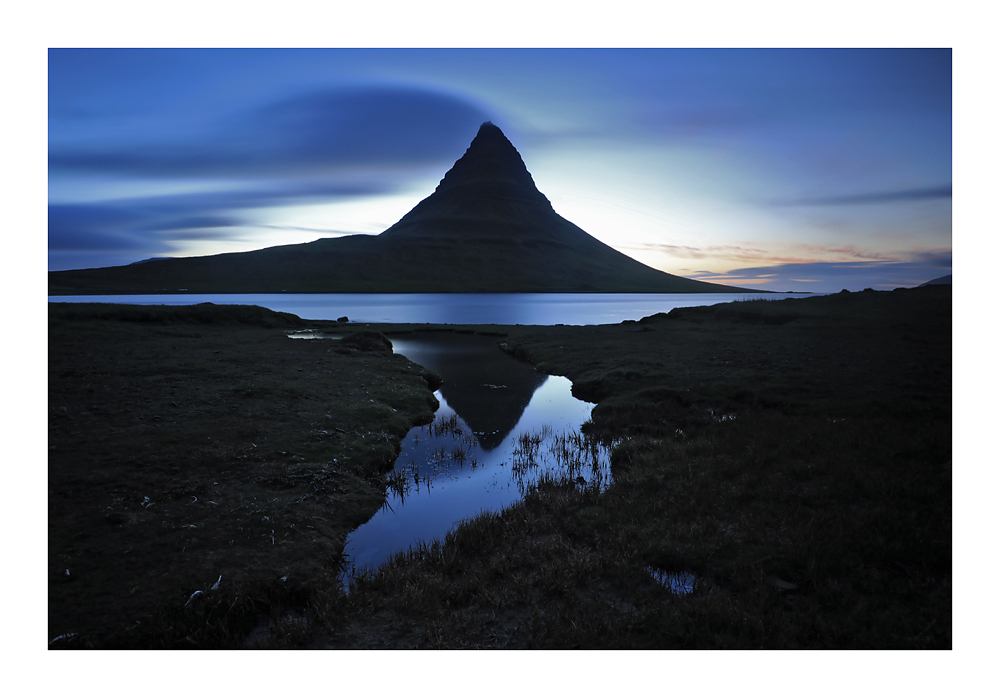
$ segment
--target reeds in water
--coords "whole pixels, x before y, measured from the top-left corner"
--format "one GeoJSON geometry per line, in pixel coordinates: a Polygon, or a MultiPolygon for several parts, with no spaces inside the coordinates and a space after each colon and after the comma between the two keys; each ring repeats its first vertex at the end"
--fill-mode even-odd
{"type": "Polygon", "coordinates": [[[609,445],[601,443],[593,437],[574,432],[556,434],[547,426],[537,433],[523,433],[518,437],[512,456],[512,471],[519,488],[524,493],[531,487],[543,483],[549,484],[572,483],[578,485],[596,486],[601,492],[610,484],[609,445]]]}

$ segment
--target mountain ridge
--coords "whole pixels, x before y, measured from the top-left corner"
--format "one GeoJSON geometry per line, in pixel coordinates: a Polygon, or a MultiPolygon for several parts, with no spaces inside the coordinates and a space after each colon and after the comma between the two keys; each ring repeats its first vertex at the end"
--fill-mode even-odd
{"type": "Polygon", "coordinates": [[[49,272],[49,295],[160,293],[279,293],[544,292],[582,293],[595,292],[691,293],[736,292],[749,290],[683,278],[653,269],[603,243],[556,213],[548,199],[539,191],[519,153],[497,126],[485,121],[465,153],[444,176],[434,191],[379,236],[354,235],[244,252],[197,257],[147,260],[141,265],[49,272]]]}

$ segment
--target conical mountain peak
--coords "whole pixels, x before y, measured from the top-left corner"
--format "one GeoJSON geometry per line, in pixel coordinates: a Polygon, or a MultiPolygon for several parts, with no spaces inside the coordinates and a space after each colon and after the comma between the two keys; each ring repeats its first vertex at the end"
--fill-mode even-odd
{"type": "Polygon", "coordinates": [[[522,195],[531,195],[541,196],[519,153],[499,128],[491,122],[484,122],[466,152],[445,175],[435,191],[442,192],[451,188],[492,183],[496,185],[502,184],[523,189],[522,195]]]}
{"type": "Polygon", "coordinates": [[[465,153],[444,176],[435,191],[380,236],[388,238],[438,236],[442,234],[467,239],[469,235],[482,234],[497,235],[502,228],[508,233],[525,233],[555,215],[550,202],[537,188],[520,155],[500,129],[490,122],[485,122],[465,153]]]}

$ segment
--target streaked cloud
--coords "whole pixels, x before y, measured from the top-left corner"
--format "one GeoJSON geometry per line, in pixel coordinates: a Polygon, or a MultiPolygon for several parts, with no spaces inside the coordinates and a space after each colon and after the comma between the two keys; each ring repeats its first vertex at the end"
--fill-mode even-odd
{"type": "Polygon", "coordinates": [[[256,224],[255,227],[286,231],[291,230],[312,233],[318,233],[327,236],[342,236],[359,234],[355,231],[343,229],[314,227],[290,225],[256,224]]]}
{"type": "Polygon", "coordinates": [[[884,191],[844,196],[834,196],[806,198],[784,202],[778,202],[778,205],[789,206],[831,206],[875,204],[917,201],[932,199],[943,199],[952,197],[952,188],[950,184],[941,186],[893,191],[884,191]]]}
{"type": "Polygon", "coordinates": [[[368,166],[442,161],[465,149],[481,123],[491,116],[473,102],[444,92],[410,86],[367,86],[314,90],[258,106],[245,107],[230,116],[221,116],[202,132],[177,138],[167,129],[126,144],[114,143],[80,146],[58,145],[50,150],[49,165],[52,170],[115,173],[148,176],[205,177],[316,173],[361,164],[368,166]]]}
{"type": "Polygon", "coordinates": [[[130,232],[133,227],[143,222],[142,216],[126,208],[95,205],[50,205],[48,213],[48,244],[50,250],[69,251],[91,251],[120,249],[135,250],[145,248],[145,243],[141,235],[135,235],[130,232]]]}
{"type": "Polygon", "coordinates": [[[702,272],[691,276],[700,280],[737,285],[743,285],[777,291],[789,291],[835,292],[844,289],[854,291],[870,288],[884,290],[899,287],[912,287],[943,275],[942,270],[951,268],[950,253],[942,252],[913,260],[899,261],[785,263],[768,266],[737,268],[725,273],[702,272]]]}
{"type": "Polygon", "coordinates": [[[329,185],[317,182],[291,184],[279,183],[264,187],[180,194],[156,197],[139,197],[86,204],[49,204],[49,251],[113,249],[118,245],[150,254],[165,254],[172,249],[171,240],[241,237],[240,226],[251,225],[246,214],[249,210],[313,200],[329,201],[385,193],[394,189],[393,185],[329,185]]]}
{"type": "Polygon", "coordinates": [[[853,246],[798,243],[785,243],[779,246],[723,245],[688,246],[653,243],[645,243],[627,248],[639,251],[656,252],[676,258],[687,259],[718,259],[766,262],[786,264],[810,264],[821,261],[841,260],[860,261],[887,261],[887,254],[853,246]]]}

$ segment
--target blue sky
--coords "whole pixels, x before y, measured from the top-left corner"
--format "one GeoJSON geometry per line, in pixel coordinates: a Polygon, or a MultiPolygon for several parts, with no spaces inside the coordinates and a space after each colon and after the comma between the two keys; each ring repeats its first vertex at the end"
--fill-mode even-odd
{"type": "Polygon", "coordinates": [[[648,265],[681,276],[768,290],[835,291],[915,285],[952,272],[952,62],[951,50],[867,49],[214,49],[50,49],[48,53],[49,269],[120,265],[155,256],[184,256],[256,249],[346,234],[379,234],[431,192],[487,119],[502,127],[556,211],[599,239],[648,265]]]}

